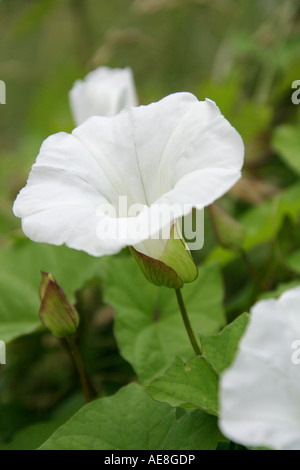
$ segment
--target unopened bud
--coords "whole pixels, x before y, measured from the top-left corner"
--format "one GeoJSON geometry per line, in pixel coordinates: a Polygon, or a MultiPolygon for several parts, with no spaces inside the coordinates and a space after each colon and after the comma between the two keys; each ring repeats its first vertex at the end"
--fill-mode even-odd
{"type": "Polygon", "coordinates": [[[77,330],[79,323],[79,317],[77,312],[73,305],[69,301],[65,293],[57,283],[52,275],[47,273],[42,272],[42,280],[39,293],[40,295],[41,305],[39,313],[40,318],[43,324],[51,331],[53,335],[59,338],[65,338],[74,334],[77,330]]]}

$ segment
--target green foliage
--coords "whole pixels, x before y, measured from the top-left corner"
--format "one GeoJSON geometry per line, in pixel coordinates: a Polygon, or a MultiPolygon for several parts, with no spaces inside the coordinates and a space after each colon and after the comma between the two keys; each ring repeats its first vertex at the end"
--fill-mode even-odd
{"type": "MultiPolygon", "coordinates": [[[[48,421],[39,421],[32,423],[32,417],[25,416],[24,422],[19,431],[13,433],[13,438],[9,443],[3,444],[0,443],[0,450],[34,450],[41,446],[55,431],[69,420],[82,406],[84,401],[81,395],[78,396],[74,395],[73,397],[65,402],[53,413],[48,421]]],[[[5,419],[5,408],[2,404],[0,411],[3,424],[3,417],[5,419]]],[[[17,409],[18,415],[21,418],[24,411],[17,409]]],[[[7,422],[3,425],[7,428],[7,422]]]]}
{"type": "MultiPolygon", "coordinates": [[[[253,249],[262,244],[276,239],[287,217],[293,221],[294,223],[298,221],[300,213],[300,184],[295,184],[286,190],[244,213],[239,219],[240,224],[244,227],[245,233],[245,237],[243,247],[246,251],[253,249]]],[[[220,261],[225,264],[235,258],[237,254],[218,246],[208,256],[208,261],[220,261]]]]}
{"type": "Polygon", "coordinates": [[[8,444],[0,446],[0,450],[34,450],[41,446],[60,426],[64,424],[67,419],[54,419],[48,422],[35,424],[28,427],[24,429],[15,435],[14,439],[8,444]]]}
{"type": "Polygon", "coordinates": [[[100,280],[103,273],[104,260],[91,257],[87,254],[66,248],[40,244],[35,244],[27,240],[23,240],[4,247],[0,251],[0,327],[2,341],[9,342],[21,335],[31,333],[41,326],[38,315],[39,309],[39,287],[41,283],[41,271],[52,273],[63,288],[70,299],[74,301],[74,293],[88,281],[92,279],[100,280]]]}
{"type": "Polygon", "coordinates": [[[67,423],[52,435],[41,448],[41,450],[61,450],[65,449],[76,450],[169,450],[216,449],[218,441],[222,439],[217,427],[216,419],[202,413],[195,413],[185,416],[176,421],[176,410],[164,404],[159,404],[152,400],[141,387],[134,383],[120,390],[115,396],[98,400],[86,406],[67,423]],[[182,431],[189,431],[188,435],[182,431]]]}
{"type": "MultiPolygon", "coordinates": [[[[114,307],[116,317],[115,322],[115,333],[121,353],[130,363],[137,373],[140,380],[145,383],[165,370],[172,362],[177,355],[185,359],[193,358],[193,351],[189,342],[177,305],[175,293],[166,288],[158,288],[150,284],[145,278],[132,258],[114,258],[108,263],[106,279],[105,300],[114,307]]],[[[193,283],[185,285],[182,291],[192,324],[195,332],[208,334],[217,332],[225,321],[222,305],[223,297],[223,289],[221,275],[218,267],[214,265],[200,268],[197,280],[193,283]]]]}
{"type": "Polygon", "coordinates": [[[224,372],[224,370],[230,366],[236,354],[240,340],[246,329],[249,317],[247,313],[240,316],[233,322],[229,325],[217,336],[202,336],[201,340],[204,358],[211,364],[216,373],[220,375],[224,372]]]}
{"type": "Polygon", "coordinates": [[[217,414],[218,410],[218,381],[215,373],[207,361],[201,357],[197,357],[191,361],[184,363],[181,359],[177,358],[170,368],[162,376],[157,378],[147,386],[148,393],[156,400],[167,403],[174,407],[182,406],[189,408],[199,408],[213,414],[217,414]]]}
{"type": "Polygon", "coordinates": [[[170,430],[163,447],[166,450],[216,450],[218,442],[226,440],[219,431],[218,427],[217,418],[200,410],[194,410],[180,418],[170,430]]]}
{"type": "Polygon", "coordinates": [[[167,450],[193,450],[228,449],[228,443],[218,430],[218,378],[232,362],[248,321],[247,312],[258,299],[277,297],[286,290],[300,284],[300,131],[300,108],[291,103],[291,83],[299,77],[300,34],[299,29],[299,7],[294,0],[254,0],[234,1],[113,0],[109,2],[90,0],[1,0],[0,5],[0,78],[7,84],[7,104],[0,107],[0,339],[7,343],[7,365],[0,365],[0,450],[42,449],[167,450]],[[228,229],[227,246],[236,247],[234,252],[219,246],[207,211],[205,215],[205,244],[202,250],[192,253],[199,270],[198,279],[181,290],[196,337],[201,339],[203,357],[195,357],[187,336],[173,290],[148,283],[134,260],[125,253],[100,260],[67,248],[36,244],[20,238],[20,226],[12,211],[13,200],[24,184],[43,140],[52,133],[72,130],[73,124],[68,103],[68,93],[74,81],[100,65],[115,67],[132,66],[140,101],[145,105],[170,93],[185,90],[195,93],[199,99],[212,98],[242,136],[246,147],[244,178],[218,205],[240,225],[228,229]],[[81,322],[77,339],[90,379],[100,398],[81,408],[83,400],[59,412],[79,391],[79,382],[64,348],[43,329],[38,317],[41,271],[51,272],[79,311],[81,322]]]}
{"type": "Polygon", "coordinates": [[[274,134],[273,139],[273,144],[274,148],[279,154],[285,163],[293,170],[299,175],[300,173],[300,125],[296,126],[286,125],[282,125],[277,128],[274,134]]]}
{"type": "Polygon", "coordinates": [[[296,250],[295,252],[290,255],[287,261],[288,264],[293,271],[299,275],[300,275],[300,250],[296,250]]]}

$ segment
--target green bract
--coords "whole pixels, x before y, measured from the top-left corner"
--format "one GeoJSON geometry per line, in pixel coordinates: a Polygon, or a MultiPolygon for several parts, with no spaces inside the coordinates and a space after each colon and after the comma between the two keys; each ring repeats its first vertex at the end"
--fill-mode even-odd
{"type": "Polygon", "coordinates": [[[182,288],[184,283],[194,282],[198,275],[198,271],[188,248],[183,239],[175,236],[176,232],[178,235],[178,230],[175,230],[175,223],[171,230],[170,238],[167,242],[164,250],[162,254],[158,259],[152,258],[144,254],[139,252],[133,247],[130,248],[131,252],[148,280],[158,286],[163,286],[171,288],[182,288]]]}

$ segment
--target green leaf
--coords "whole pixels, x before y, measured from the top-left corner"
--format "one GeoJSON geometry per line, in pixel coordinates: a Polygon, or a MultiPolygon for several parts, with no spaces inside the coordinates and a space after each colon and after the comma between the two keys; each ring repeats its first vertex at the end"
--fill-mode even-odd
{"type": "MultiPolygon", "coordinates": [[[[300,184],[298,183],[256,207],[250,210],[239,219],[245,230],[246,234],[243,246],[244,250],[248,251],[255,247],[272,240],[276,237],[279,232],[286,217],[289,217],[293,222],[297,222],[300,214],[300,184]]],[[[219,246],[208,255],[208,262],[220,262],[224,264],[228,263],[238,255],[219,246]]]]}
{"type": "Polygon", "coordinates": [[[218,422],[217,418],[200,410],[194,410],[184,416],[171,428],[163,445],[163,450],[215,450],[218,442],[226,441],[218,429],[218,422]]]}
{"type": "Polygon", "coordinates": [[[176,410],[165,404],[158,403],[150,398],[143,388],[135,383],[123,388],[116,395],[97,400],[84,407],[67,423],[58,430],[42,445],[41,450],[168,450],[173,450],[211,449],[215,449],[218,442],[222,437],[217,427],[217,421],[215,417],[199,412],[184,416],[176,422],[176,410]]]}
{"type": "Polygon", "coordinates": [[[242,217],[241,222],[244,226],[247,232],[247,234],[244,245],[244,249],[248,250],[258,245],[271,240],[277,235],[283,224],[285,217],[289,217],[294,223],[298,220],[300,212],[300,184],[296,184],[262,204],[248,212],[242,217]]]}
{"type": "Polygon", "coordinates": [[[162,441],[175,421],[175,411],[166,405],[161,405],[154,402],[138,384],[132,384],[119,391],[116,395],[98,400],[84,407],[64,426],[59,430],[42,446],[43,450],[75,449],[102,450],[159,449],[162,441]]]}
{"type": "Polygon", "coordinates": [[[272,110],[270,106],[265,106],[260,103],[258,104],[252,100],[245,103],[242,108],[240,108],[238,112],[234,113],[230,121],[242,136],[244,141],[248,143],[252,139],[256,137],[266,129],[268,129],[268,127],[272,118],[272,110]]]}
{"type": "Polygon", "coordinates": [[[210,336],[201,336],[201,340],[203,351],[203,355],[213,367],[217,374],[222,374],[224,370],[230,366],[236,354],[240,340],[246,329],[249,319],[249,315],[245,312],[229,325],[220,333],[218,335],[210,336]]]}
{"type": "Polygon", "coordinates": [[[174,407],[182,406],[190,408],[199,408],[216,415],[218,411],[218,378],[214,371],[208,362],[201,357],[197,357],[185,364],[181,359],[177,358],[169,369],[162,376],[155,379],[147,386],[147,390],[153,399],[167,403],[174,407]]]}
{"type": "MultiPolygon", "coordinates": [[[[138,375],[141,382],[145,383],[164,371],[172,362],[177,355],[185,360],[193,358],[194,354],[184,327],[175,294],[171,289],[156,287],[147,281],[132,258],[119,258],[115,257],[110,260],[107,272],[105,300],[115,308],[115,333],[121,353],[124,357],[133,367],[138,375]]],[[[215,334],[225,322],[224,312],[222,307],[223,295],[223,289],[222,280],[219,268],[213,264],[199,269],[199,276],[195,282],[184,286],[182,292],[190,319],[195,333],[215,334]]]]}
{"type": "Polygon", "coordinates": [[[84,253],[72,250],[64,246],[60,247],[38,244],[26,240],[0,249],[0,337],[2,341],[8,342],[22,335],[30,333],[37,329],[41,324],[38,316],[39,308],[39,288],[41,281],[41,271],[51,272],[63,288],[70,300],[74,302],[74,293],[87,281],[95,277],[100,277],[103,273],[103,265],[105,261],[94,258],[84,253]]]}
{"type": "Polygon", "coordinates": [[[231,217],[224,211],[215,204],[214,204],[209,207],[209,210],[215,231],[218,236],[219,243],[226,248],[230,249],[233,251],[239,251],[243,244],[245,237],[245,231],[244,227],[231,217]]]}
{"type": "Polygon", "coordinates": [[[300,126],[282,125],[277,128],[274,133],[273,140],[273,145],[274,149],[278,152],[284,162],[293,170],[299,175],[300,173],[300,126]]]}
{"type": "MultiPolygon", "coordinates": [[[[80,393],[68,397],[54,412],[50,421],[38,422],[22,427],[22,429],[15,432],[12,438],[8,443],[0,444],[0,450],[34,450],[45,442],[58,428],[64,424],[83,406],[84,402],[83,395],[80,393]]],[[[10,422],[14,420],[14,415],[10,416],[10,422]]],[[[14,403],[13,407],[15,411],[16,407],[14,403]]],[[[0,411],[2,419],[2,408],[0,411]]],[[[29,414],[33,418],[32,413],[29,414]]]]}
{"type": "Polygon", "coordinates": [[[1,445],[0,450],[34,450],[42,444],[57,429],[66,422],[67,418],[63,419],[55,420],[48,422],[38,423],[27,427],[15,435],[13,439],[10,443],[1,445]]]}
{"type": "Polygon", "coordinates": [[[300,274],[300,250],[298,250],[289,256],[287,260],[287,264],[291,267],[292,270],[298,274],[300,274]]]}
{"type": "MultiPolygon", "coordinates": [[[[0,405],[0,449],[4,442],[6,442],[12,439],[12,437],[22,429],[31,425],[36,421],[36,416],[30,411],[21,406],[20,404],[14,401],[9,402],[11,403],[5,403],[0,405]]],[[[1,395],[5,393],[3,385],[1,383],[1,395]]],[[[3,375],[1,370],[1,376],[3,375]]]]}

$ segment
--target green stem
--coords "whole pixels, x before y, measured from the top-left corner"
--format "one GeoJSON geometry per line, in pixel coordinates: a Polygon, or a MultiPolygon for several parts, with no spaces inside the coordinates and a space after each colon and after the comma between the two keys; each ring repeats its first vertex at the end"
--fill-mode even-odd
{"type": "Polygon", "coordinates": [[[176,294],[178,303],[181,313],[186,330],[190,340],[192,346],[196,355],[198,356],[202,354],[200,348],[198,344],[191,326],[185,306],[181,291],[181,289],[175,289],[176,294]]]}
{"type": "Polygon", "coordinates": [[[85,370],[84,364],[82,359],[81,354],[78,348],[75,339],[71,336],[65,339],[67,343],[75,364],[80,380],[85,398],[86,403],[90,403],[91,401],[91,397],[89,385],[85,370]]]}

